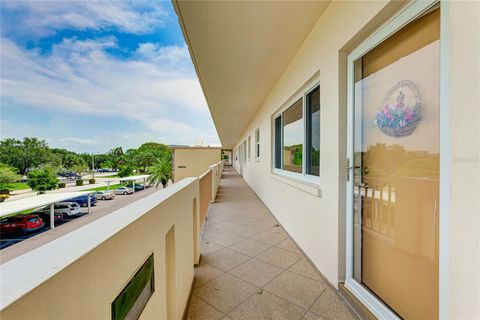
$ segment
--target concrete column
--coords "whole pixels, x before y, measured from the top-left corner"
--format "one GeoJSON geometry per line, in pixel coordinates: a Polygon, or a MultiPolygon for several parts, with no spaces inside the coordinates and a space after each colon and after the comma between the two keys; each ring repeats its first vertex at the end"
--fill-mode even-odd
{"type": "Polygon", "coordinates": [[[91,211],[91,194],[88,194],[88,213],[92,212],[91,211]]]}
{"type": "Polygon", "coordinates": [[[54,225],[54,204],[51,204],[50,207],[50,227],[52,230],[55,226],[54,225]]]}

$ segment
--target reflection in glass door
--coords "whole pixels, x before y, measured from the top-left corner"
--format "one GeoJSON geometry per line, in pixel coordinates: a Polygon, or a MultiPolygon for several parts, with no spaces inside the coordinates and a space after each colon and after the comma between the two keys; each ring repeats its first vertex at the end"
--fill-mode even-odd
{"type": "Polygon", "coordinates": [[[353,243],[353,278],[381,300],[401,317],[407,319],[438,319],[438,241],[439,163],[439,44],[440,17],[438,8],[429,12],[406,26],[355,62],[354,89],[354,150],[353,243]]]}

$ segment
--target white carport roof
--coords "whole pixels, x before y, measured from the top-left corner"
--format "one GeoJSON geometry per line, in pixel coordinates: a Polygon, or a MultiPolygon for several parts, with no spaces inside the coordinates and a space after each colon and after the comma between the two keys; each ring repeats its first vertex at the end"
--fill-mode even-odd
{"type": "Polygon", "coordinates": [[[144,179],[148,178],[151,175],[133,175],[135,176],[131,176],[120,178],[108,179],[108,181],[132,181],[144,179]]]}
{"type": "Polygon", "coordinates": [[[73,198],[91,193],[93,191],[84,191],[82,192],[76,192],[54,193],[43,194],[17,200],[7,201],[0,204],[0,216],[8,215],[26,210],[40,207],[59,202],[73,198]]]}

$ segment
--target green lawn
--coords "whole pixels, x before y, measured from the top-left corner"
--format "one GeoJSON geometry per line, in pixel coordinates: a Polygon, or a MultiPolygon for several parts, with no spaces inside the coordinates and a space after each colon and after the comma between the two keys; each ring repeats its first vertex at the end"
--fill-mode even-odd
{"type": "Polygon", "coordinates": [[[27,189],[31,188],[26,184],[28,183],[22,182],[14,182],[16,183],[11,183],[2,185],[0,189],[8,189],[11,191],[18,190],[27,189]]]}
{"type": "MultiPolygon", "coordinates": [[[[102,191],[107,190],[107,186],[100,186],[102,187],[98,187],[90,189],[84,190],[85,191],[102,191]]],[[[114,185],[110,185],[110,190],[113,190],[121,186],[121,184],[112,184],[114,185]]]]}
{"type": "Polygon", "coordinates": [[[98,176],[98,178],[119,178],[118,174],[113,174],[115,175],[102,176],[98,176]]]}

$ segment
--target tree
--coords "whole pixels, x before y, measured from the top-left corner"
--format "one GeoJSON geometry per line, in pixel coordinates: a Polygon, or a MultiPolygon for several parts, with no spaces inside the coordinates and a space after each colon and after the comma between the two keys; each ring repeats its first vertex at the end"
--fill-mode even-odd
{"type": "Polygon", "coordinates": [[[63,159],[62,163],[65,168],[72,169],[72,172],[75,166],[82,166],[85,170],[87,167],[87,163],[83,158],[76,154],[72,153],[68,154],[63,158],[63,159]]]}
{"type": "Polygon", "coordinates": [[[28,180],[27,184],[34,190],[40,193],[44,193],[48,190],[52,190],[56,188],[58,183],[57,176],[57,172],[53,168],[49,167],[44,167],[40,169],[35,169],[29,172],[28,173],[28,180]]]}
{"type": "Polygon", "coordinates": [[[122,178],[123,177],[125,177],[133,175],[133,169],[131,165],[127,164],[128,165],[122,165],[120,168],[119,173],[118,171],[118,176],[122,178]]]}
{"type": "Polygon", "coordinates": [[[144,151],[140,152],[136,152],[138,153],[134,156],[133,160],[137,169],[138,169],[142,172],[145,172],[147,167],[151,166],[155,161],[156,159],[155,155],[152,153],[147,151],[144,151]]]}
{"type": "Polygon", "coordinates": [[[150,183],[154,183],[156,187],[158,187],[160,183],[165,187],[167,182],[172,176],[172,164],[170,160],[166,158],[160,158],[149,168],[149,172],[150,176],[148,180],[150,183]]]}
{"type": "Polygon", "coordinates": [[[81,176],[83,172],[85,172],[87,170],[88,166],[84,164],[77,164],[79,165],[73,165],[70,169],[72,172],[76,173],[81,176]]]}
{"type": "Polygon", "coordinates": [[[124,156],[123,158],[124,153],[122,148],[121,147],[118,147],[111,149],[107,156],[108,160],[108,165],[114,170],[118,169],[120,166],[124,161],[124,156]]]}
{"type": "Polygon", "coordinates": [[[20,175],[16,174],[16,169],[7,165],[0,163],[0,190],[4,190],[9,188],[6,187],[7,184],[15,182],[19,180],[20,180],[20,175]]]}
{"type": "Polygon", "coordinates": [[[21,141],[17,139],[9,138],[0,142],[0,162],[4,163],[16,168],[21,175],[25,174],[28,169],[36,167],[42,164],[49,163],[49,160],[52,160],[52,155],[46,141],[35,138],[25,138],[21,141]]]}
{"type": "Polygon", "coordinates": [[[148,142],[143,144],[138,148],[138,152],[142,153],[146,152],[150,153],[157,158],[166,158],[170,160],[172,156],[172,152],[171,148],[164,144],[153,142],[148,142]]]}
{"type": "MultiPolygon", "coordinates": [[[[106,154],[94,154],[93,157],[94,157],[94,161],[95,169],[108,167],[107,166],[108,155],[106,154]]],[[[87,153],[83,153],[79,155],[84,161],[88,166],[91,171],[92,167],[92,154],[87,153]]]]}
{"type": "Polygon", "coordinates": [[[22,166],[22,149],[23,145],[21,141],[13,138],[9,138],[1,141],[0,144],[0,162],[15,168],[19,171],[22,166]]]}

